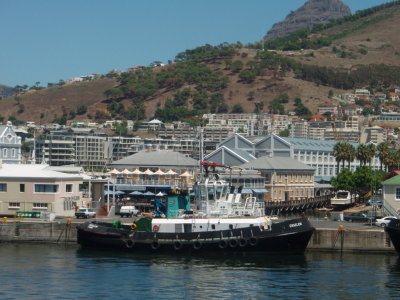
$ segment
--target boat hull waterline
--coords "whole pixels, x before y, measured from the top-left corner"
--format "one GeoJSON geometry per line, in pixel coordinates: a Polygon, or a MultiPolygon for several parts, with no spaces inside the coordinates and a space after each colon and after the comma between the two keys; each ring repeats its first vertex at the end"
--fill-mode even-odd
{"type": "Polygon", "coordinates": [[[298,218],[276,223],[272,223],[271,227],[266,230],[257,226],[217,231],[172,233],[136,231],[131,229],[126,225],[121,228],[113,228],[111,223],[105,223],[93,221],[84,223],[77,226],[78,242],[82,247],[108,248],[132,251],[177,252],[250,252],[302,253],[304,252],[315,229],[306,218],[298,218]]]}

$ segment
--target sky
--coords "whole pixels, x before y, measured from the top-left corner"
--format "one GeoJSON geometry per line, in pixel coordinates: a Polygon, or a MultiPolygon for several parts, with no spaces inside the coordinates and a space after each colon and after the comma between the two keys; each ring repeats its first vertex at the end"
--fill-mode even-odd
{"type": "MultiPolygon", "coordinates": [[[[180,52],[207,44],[216,45],[225,42],[234,43],[239,41],[244,44],[260,41],[273,24],[284,19],[288,14],[303,5],[307,0],[80,0],[0,0],[0,84],[13,86],[26,84],[30,87],[39,81],[42,87],[49,83],[95,73],[105,74],[114,69],[123,71],[134,65],[148,65],[155,61],[169,62],[180,52]]],[[[391,1],[387,0],[343,0],[353,12],[391,1]]]]}

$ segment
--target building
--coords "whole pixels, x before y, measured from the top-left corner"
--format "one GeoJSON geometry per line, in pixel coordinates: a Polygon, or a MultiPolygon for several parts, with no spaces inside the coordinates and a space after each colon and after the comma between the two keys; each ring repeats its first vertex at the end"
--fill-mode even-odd
{"type": "Polygon", "coordinates": [[[53,131],[49,134],[42,136],[36,140],[36,160],[38,163],[45,162],[53,166],[59,166],[72,164],[81,166],[88,170],[104,170],[109,162],[128,156],[136,144],[143,143],[141,139],[136,137],[119,137],[117,136],[109,137],[102,133],[95,133],[92,129],[84,128],[74,128],[70,130],[53,131]]]}
{"type": "Polygon", "coordinates": [[[337,105],[331,105],[325,104],[327,105],[322,105],[318,107],[318,114],[324,115],[324,114],[328,113],[332,115],[333,116],[338,116],[339,114],[339,110],[337,105]]]}
{"type": "Polygon", "coordinates": [[[50,170],[47,165],[42,164],[38,165],[32,164],[0,164],[0,214],[5,215],[15,215],[18,211],[33,212],[44,212],[53,213],[57,216],[74,216],[75,208],[82,199],[82,194],[79,188],[83,181],[82,177],[75,174],[68,174],[50,170]]]}
{"type": "MultiPolygon", "coordinates": [[[[325,179],[330,182],[330,178],[337,175],[337,166],[335,158],[332,154],[336,141],[303,139],[297,138],[280,137],[273,134],[272,135],[256,137],[245,137],[238,134],[235,134],[218,145],[216,150],[210,154],[206,156],[206,160],[220,163],[232,166],[237,166],[263,156],[278,157],[290,157],[315,169],[316,182],[321,179],[325,179]]],[[[360,164],[359,160],[355,160],[350,164],[350,168],[353,172],[360,164]]],[[[378,170],[380,166],[379,158],[375,157],[371,165],[378,170]]],[[[356,149],[359,144],[355,143],[351,143],[356,149]]]]}
{"type": "Polygon", "coordinates": [[[0,158],[4,163],[13,164],[17,164],[21,163],[21,148],[22,146],[21,137],[17,136],[14,130],[11,122],[7,122],[7,125],[0,125],[0,158]]]}
{"type": "Polygon", "coordinates": [[[124,191],[142,191],[149,190],[155,192],[162,190],[170,190],[178,188],[190,188],[199,171],[199,162],[178,152],[167,150],[161,150],[157,151],[142,151],[111,163],[110,162],[109,167],[114,169],[108,173],[111,175],[111,181],[116,187],[116,189],[124,191]]]}
{"type": "Polygon", "coordinates": [[[377,120],[378,123],[392,124],[396,124],[396,125],[400,124],[400,113],[390,112],[386,113],[381,113],[378,119],[377,120]]]}
{"type": "Polygon", "coordinates": [[[285,157],[274,157],[264,156],[239,166],[242,168],[258,170],[265,179],[265,189],[269,191],[266,195],[266,200],[281,201],[286,201],[299,200],[303,198],[310,198],[314,196],[314,168],[308,166],[295,160],[296,159],[285,157]]]}
{"type": "Polygon", "coordinates": [[[383,128],[379,126],[374,126],[370,127],[366,127],[362,129],[360,137],[360,143],[362,144],[373,143],[376,145],[380,143],[385,142],[387,139],[387,131],[383,128]]]}
{"type": "Polygon", "coordinates": [[[400,217],[400,178],[399,171],[395,171],[385,177],[382,183],[382,191],[383,191],[382,195],[384,200],[383,205],[387,212],[391,215],[400,217]]]}

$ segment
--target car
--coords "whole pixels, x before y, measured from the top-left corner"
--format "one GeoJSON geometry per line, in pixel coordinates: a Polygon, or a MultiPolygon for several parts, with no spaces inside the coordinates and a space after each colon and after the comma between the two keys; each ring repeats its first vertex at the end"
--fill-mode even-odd
{"type": "Polygon", "coordinates": [[[397,217],[391,216],[387,216],[379,219],[376,219],[375,224],[376,226],[385,227],[390,223],[390,221],[397,219],[397,217]]]}
{"type": "Polygon", "coordinates": [[[94,218],[96,217],[96,213],[93,209],[87,208],[79,208],[75,213],[76,218],[94,218]]]}
{"type": "Polygon", "coordinates": [[[344,216],[344,221],[353,222],[370,222],[374,221],[374,217],[369,217],[367,214],[359,212],[355,212],[344,216]]]}
{"type": "Polygon", "coordinates": [[[120,215],[121,218],[125,216],[125,217],[129,217],[136,216],[139,214],[139,210],[134,206],[122,206],[120,210],[116,215],[120,215]]]}
{"type": "Polygon", "coordinates": [[[371,198],[366,202],[366,206],[375,206],[382,207],[383,203],[384,202],[380,199],[375,199],[371,198]]]}

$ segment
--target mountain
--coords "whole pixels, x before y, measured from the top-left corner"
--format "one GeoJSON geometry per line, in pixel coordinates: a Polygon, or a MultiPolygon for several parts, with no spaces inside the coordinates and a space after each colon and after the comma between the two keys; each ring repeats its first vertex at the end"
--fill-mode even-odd
{"type": "Polygon", "coordinates": [[[351,11],[349,7],[340,0],[309,0],[301,7],[287,16],[284,21],[279,22],[273,25],[272,29],[262,38],[266,41],[285,36],[290,33],[303,28],[311,28],[315,24],[324,24],[329,22],[329,20],[336,19],[351,15],[351,11]]]}
{"type": "Polygon", "coordinates": [[[51,122],[55,120],[92,120],[99,122],[109,119],[125,118],[131,120],[146,120],[156,117],[162,120],[169,121],[188,119],[195,120],[204,113],[233,112],[269,112],[279,110],[283,108],[285,112],[297,109],[295,98],[301,98],[303,104],[313,113],[317,112],[319,104],[336,103],[331,96],[353,91],[357,88],[366,87],[378,91],[388,92],[395,87],[400,86],[400,41],[398,37],[400,13],[400,0],[363,10],[352,15],[309,30],[301,30],[301,34],[291,33],[287,37],[265,42],[267,51],[261,51],[260,42],[244,46],[240,43],[232,44],[224,43],[216,46],[206,45],[177,54],[175,61],[163,66],[139,68],[120,74],[107,74],[96,79],[35,90],[31,90],[0,100],[0,117],[43,123],[51,122]]]}

